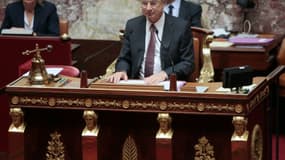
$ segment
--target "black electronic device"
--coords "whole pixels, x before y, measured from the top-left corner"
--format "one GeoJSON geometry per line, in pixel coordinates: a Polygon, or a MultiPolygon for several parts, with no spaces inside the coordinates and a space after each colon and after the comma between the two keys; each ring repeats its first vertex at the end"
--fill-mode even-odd
{"type": "Polygon", "coordinates": [[[236,66],[238,67],[233,67],[225,68],[223,71],[223,87],[226,88],[231,88],[232,90],[235,89],[237,93],[239,92],[242,86],[251,85],[252,83],[253,75],[253,71],[252,67],[248,66],[236,66]]]}

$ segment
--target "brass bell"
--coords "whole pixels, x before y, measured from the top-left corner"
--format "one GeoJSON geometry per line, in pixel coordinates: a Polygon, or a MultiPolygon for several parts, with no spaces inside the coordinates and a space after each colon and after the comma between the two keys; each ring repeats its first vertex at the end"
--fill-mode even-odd
{"type": "Polygon", "coordinates": [[[29,54],[35,53],[33,58],[32,59],[32,65],[29,74],[29,80],[32,85],[37,85],[48,84],[50,80],[50,78],[45,67],[45,62],[43,58],[41,56],[40,52],[45,51],[49,51],[53,48],[50,45],[45,48],[39,48],[39,46],[40,45],[36,44],[36,48],[35,49],[30,51],[28,50],[27,50],[21,54],[26,55],[31,55],[29,54]]]}

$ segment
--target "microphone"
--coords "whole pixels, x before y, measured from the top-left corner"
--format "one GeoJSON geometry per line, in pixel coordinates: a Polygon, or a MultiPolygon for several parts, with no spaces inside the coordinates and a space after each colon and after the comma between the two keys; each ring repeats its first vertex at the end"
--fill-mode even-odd
{"type": "MultiPolygon", "coordinates": [[[[177,82],[176,84],[177,79],[176,75],[174,71],[174,63],[172,57],[171,58],[170,54],[167,54],[168,57],[171,63],[172,71],[172,73],[170,75],[169,80],[170,78],[169,90],[172,91],[177,91],[177,82]]],[[[163,48],[167,50],[168,52],[169,48],[169,45],[165,46],[164,42],[163,44],[158,35],[158,31],[157,29],[155,30],[156,36],[162,47],[163,48]]]]}

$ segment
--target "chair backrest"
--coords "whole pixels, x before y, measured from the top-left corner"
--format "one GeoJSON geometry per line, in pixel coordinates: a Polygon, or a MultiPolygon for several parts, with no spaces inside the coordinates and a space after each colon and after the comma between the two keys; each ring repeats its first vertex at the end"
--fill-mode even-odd
{"type": "Polygon", "coordinates": [[[67,34],[68,34],[69,26],[68,20],[64,19],[60,19],[59,21],[60,29],[60,35],[67,34]]]}
{"type": "Polygon", "coordinates": [[[189,75],[188,81],[196,82],[200,75],[200,71],[202,67],[203,61],[203,47],[205,47],[207,42],[207,36],[214,34],[212,33],[214,32],[205,28],[195,27],[191,27],[193,37],[194,58],[195,66],[194,70],[191,75],[189,75]]]}
{"type": "Polygon", "coordinates": [[[199,79],[200,71],[200,47],[199,49],[200,45],[200,42],[198,38],[196,37],[193,38],[193,43],[194,59],[194,63],[195,61],[194,68],[195,66],[194,70],[191,75],[190,74],[187,81],[193,82],[197,81],[198,77],[199,79]]]}
{"type": "Polygon", "coordinates": [[[279,65],[285,65],[285,37],[283,40],[280,48],[277,56],[277,60],[279,65]]]}

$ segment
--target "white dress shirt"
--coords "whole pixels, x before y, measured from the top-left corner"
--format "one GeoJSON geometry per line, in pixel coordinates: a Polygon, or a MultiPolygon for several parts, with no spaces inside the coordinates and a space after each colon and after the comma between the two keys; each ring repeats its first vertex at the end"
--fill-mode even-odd
{"type": "MultiPolygon", "coordinates": [[[[158,73],[161,71],[161,65],[160,50],[160,46],[161,46],[160,42],[162,38],[162,35],[164,26],[165,18],[165,14],[162,14],[161,18],[154,24],[157,31],[157,35],[155,32],[155,48],[154,65],[153,74],[158,73]]],[[[140,78],[142,79],[144,78],[145,64],[146,56],[149,43],[150,39],[151,32],[150,31],[151,22],[147,21],[146,24],[146,28],[145,45],[145,49],[144,58],[140,71],[140,78]]]]}
{"type": "Polygon", "coordinates": [[[180,8],[181,0],[173,0],[175,1],[169,4],[165,5],[164,10],[165,13],[169,13],[169,5],[172,5],[173,7],[172,12],[172,16],[178,17],[179,16],[179,12],[180,8]]]}
{"type": "Polygon", "coordinates": [[[34,17],[33,15],[33,17],[30,25],[30,22],[29,24],[28,18],[26,14],[26,10],[24,13],[24,26],[25,30],[29,31],[33,31],[34,17]]]}

